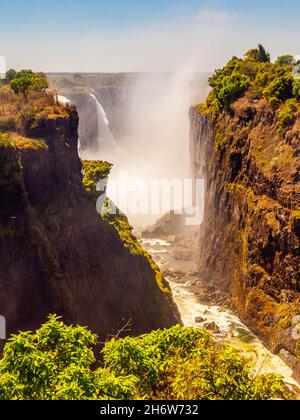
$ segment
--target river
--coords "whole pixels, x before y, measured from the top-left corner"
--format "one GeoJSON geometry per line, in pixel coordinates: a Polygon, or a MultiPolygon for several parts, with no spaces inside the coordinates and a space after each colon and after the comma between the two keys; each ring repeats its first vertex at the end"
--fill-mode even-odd
{"type": "Polygon", "coordinates": [[[255,373],[276,373],[284,377],[286,383],[292,385],[299,385],[292,377],[292,371],[283,361],[279,356],[275,355],[268,351],[261,341],[242,323],[238,316],[228,309],[217,306],[211,306],[204,304],[193,290],[192,286],[196,284],[198,278],[195,273],[195,263],[191,261],[179,260],[174,257],[174,249],[172,243],[159,239],[141,239],[143,246],[152,256],[164,274],[169,283],[172,290],[174,299],[180,312],[183,324],[186,326],[197,328],[207,328],[213,325],[215,332],[213,333],[216,339],[224,342],[234,347],[249,359],[252,368],[255,373]]]}

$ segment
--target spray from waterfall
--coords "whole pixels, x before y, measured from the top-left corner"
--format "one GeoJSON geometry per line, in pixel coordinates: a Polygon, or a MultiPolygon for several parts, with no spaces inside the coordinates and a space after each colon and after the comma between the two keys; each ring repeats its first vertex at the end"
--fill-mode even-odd
{"type": "Polygon", "coordinates": [[[108,193],[121,209],[126,212],[131,223],[137,228],[145,227],[155,222],[162,214],[143,214],[139,215],[133,214],[122,208],[118,195],[110,186],[111,181],[117,183],[121,172],[126,172],[129,179],[134,180],[142,180],[148,184],[154,179],[163,180],[183,180],[191,177],[189,150],[189,110],[190,106],[201,101],[207,95],[207,77],[194,74],[191,70],[175,74],[139,74],[128,92],[127,104],[127,129],[120,141],[121,153],[112,160],[114,165],[108,182],[108,193]]]}

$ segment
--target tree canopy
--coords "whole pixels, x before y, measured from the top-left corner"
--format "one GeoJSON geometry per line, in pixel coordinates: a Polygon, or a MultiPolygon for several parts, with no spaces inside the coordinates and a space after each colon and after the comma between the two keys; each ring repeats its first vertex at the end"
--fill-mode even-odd
{"type": "Polygon", "coordinates": [[[36,73],[31,70],[22,70],[18,72],[13,69],[11,69],[6,72],[6,80],[15,94],[22,94],[26,99],[30,92],[38,92],[43,93],[48,87],[48,83],[47,78],[45,74],[40,72],[36,73]]]}
{"type": "Polygon", "coordinates": [[[277,59],[273,65],[270,61],[270,55],[261,44],[255,49],[250,50],[245,54],[244,59],[233,57],[224,68],[217,70],[209,80],[209,83],[212,89],[207,101],[209,109],[217,111],[228,110],[231,104],[240,97],[244,95],[247,91],[251,91],[253,97],[257,99],[265,98],[273,105],[277,105],[287,100],[294,98],[299,101],[299,81],[294,76],[292,70],[295,61],[293,57],[288,55],[282,56],[277,59]]]}
{"type": "Polygon", "coordinates": [[[207,331],[177,326],[170,329],[160,330],[134,338],[128,337],[121,339],[114,338],[106,343],[102,351],[101,360],[96,361],[93,350],[98,341],[96,336],[85,327],[65,325],[59,317],[52,315],[44,325],[34,332],[22,332],[11,336],[5,346],[0,364],[0,399],[45,400],[121,399],[202,399],[207,400],[230,399],[256,399],[289,398],[282,380],[278,375],[253,375],[245,359],[230,347],[217,344],[207,331]]]}

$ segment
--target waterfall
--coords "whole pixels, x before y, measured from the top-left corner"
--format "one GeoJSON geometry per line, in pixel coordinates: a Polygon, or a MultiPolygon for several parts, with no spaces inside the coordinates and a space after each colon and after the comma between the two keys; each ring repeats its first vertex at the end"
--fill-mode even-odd
{"type": "Polygon", "coordinates": [[[110,129],[109,125],[109,121],[103,107],[94,94],[90,93],[90,96],[95,103],[96,107],[97,115],[98,130],[97,137],[97,146],[98,150],[101,154],[100,158],[104,158],[108,154],[110,155],[118,151],[118,146],[116,141],[110,129]]]}

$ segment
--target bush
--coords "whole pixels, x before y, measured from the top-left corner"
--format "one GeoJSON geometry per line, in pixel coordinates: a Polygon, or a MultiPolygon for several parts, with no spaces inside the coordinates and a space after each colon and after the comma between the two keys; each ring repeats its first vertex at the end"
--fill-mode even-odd
{"type": "Polygon", "coordinates": [[[232,73],[232,74],[227,76],[225,71],[224,73],[220,73],[215,75],[209,79],[210,86],[214,87],[213,88],[213,92],[210,98],[211,98],[212,102],[215,100],[220,110],[221,109],[228,109],[229,105],[245,93],[250,83],[248,78],[244,75],[237,72],[232,73]]]}
{"type": "Polygon", "coordinates": [[[110,172],[113,165],[106,161],[94,161],[82,160],[83,170],[83,184],[87,192],[95,193],[96,191],[97,183],[101,180],[103,180],[107,178],[110,172]]]}
{"type": "Polygon", "coordinates": [[[13,143],[11,139],[8,134],[6,134],[0,133],[0,147],[7,148],[9,148],[14,147],[13,143]]]}
{"type": "Polygon", "coordinates": [[[297,110],[297,103],[295,100],[291,99],[292,100],[289,100],[282,106],[277,115],[277,117],[280,123],[280,126],[285,127],[289,126],[290,125],[294,122],[294,115],[297,110]]]}
{"type": "Polygon", "coordinates": [[[92,347],[97,343],[97,337],[84,327],[76,326],[67,326],[55,316],[50,316],[48,322],[35,332],[22,332],[11,337],[5,346],[0,364],[0,399],[42,400],[59,399],[100,399],[115,398],[122,399],[131,397],[135,384],[135,378],[129,377],[116,377],[113,373],[101,368],[95,370],[91,368],[95,360],[92,347]]]}
{"type": "Polygon", "coordinates": [[[294,80],[293,89],[293,95],[299,102],[300,98],[300,80],[294,80]]]}
{"type": "Polygon", "coordinates": [[[295,60],[293,56],[291,55],[283,55],[278,57],[274,64],[278,66],[283,66],[287,65],[290,66],[295,65],[295,60]]]}
{"type": "Polygon", "coordinates": [[[292,74],[288,74],[274,79],[266,88],[263,92],[264,96],[268,98],[270,98],[274,97],[281,101],[284,101],[293,97],[293,86],[294,80],[292,74]]]}
{"type": "Polygon", "coordinates": [[[215,119],[220,111],[229,109],[230,104],[248,91],[252,98],[266,98],[274,108],[289,99],[294,98],[300,101],[300,81],[293,78],[292,71],[293,57],[289,56],[283,56],[278,58],[275,64],[270,63],[270,56],[260,44],[258,47],[247,52],[244,59],[233,57],[224,68],[216,70],[213,76],[209,79],[209,83],[212,88],[206,102],[207,107],[206,112],[212,114],[215,119]]]}
{"type": "Polygon", "coordinates": [[[31,70],[23,70],[16,72],[11,68],[9,76],[7,73],[9,84],[11,88],[15,94],[22,94],[26,99],[30,92],[37,92],[44,93],[48,87],[48,82],[45,74],[40,72],[41,73],[35,73],[31,70]]]}
{"type": "Polygon", "coordinates": [[[199,399],[209,400],[228,399],[254,399],[289,398],[282,379],[275,375],[253,375],[247,365],[246,360],[230,347],[217,344],[207,332],[196,329],[178,326],[168,329],[160,330],[134,338],[114,339],[106,343],[103,350],[104,362],[97,361],[99,368],[95,368],[95,359],[93,348],[97,342],[97,337],[86,328],[78,326],[67,326],[57,317],[52,315],[42,327],[34,332],[23,332],[11,336],[5,346],[0,364],[0,399],[47,400],[120,399],[199,399]]]}
{"type": "Polygon", "coordinates": [[[265,375],[254,377],[246,363],[245,359],[230,347],[217,344],[207,332],[191,328],[177,326],[168,330],[158,331],[135,338],[127,338],[119,340],[113,340],[105,345],[103,352],[106,365],[121,375],[133,375],[138,378],[138,387],[144,398],[197,400],[246,399],[258,399],[281,398],[287,397],[282,379],[275,375],[265,375]]]}

